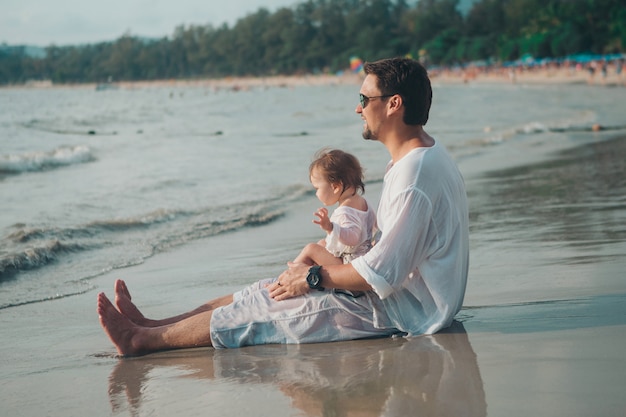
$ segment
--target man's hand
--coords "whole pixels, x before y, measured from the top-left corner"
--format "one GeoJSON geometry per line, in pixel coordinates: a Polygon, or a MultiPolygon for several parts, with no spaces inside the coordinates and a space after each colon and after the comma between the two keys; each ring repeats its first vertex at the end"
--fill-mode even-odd
{"type": "Polygon", "coordinates": [[[317,210],[314,214],[318,219],[313,219],[313,223],[317,224],[324,230],[328,233],[332,232],[333,228],[332,222],[330,221],[328,209],[322,207],[317,210]]]}
{"type": "Polygon", "coordinates": [[[276,281],[267,287],[271,298],[279,301],[299,296],[304,294],[310,291],[306,278],[310,266],[305,264],[288,262],[288,269],[283,272],[276,281]]]}

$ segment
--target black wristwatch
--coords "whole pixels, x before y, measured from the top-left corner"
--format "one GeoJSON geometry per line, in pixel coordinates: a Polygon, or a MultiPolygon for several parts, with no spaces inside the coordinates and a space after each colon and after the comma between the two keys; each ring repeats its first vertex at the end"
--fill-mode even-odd
{"type": "Polygon", "coordinates": [[[306,280],[308,284],[311,289],[316,289],[320,291],[324,291],[324,289],[321,284],[322,284],[322,277],[320,272],[321,266],[319,265],[315,265],[310,268],[307,275],[306,280]]]}

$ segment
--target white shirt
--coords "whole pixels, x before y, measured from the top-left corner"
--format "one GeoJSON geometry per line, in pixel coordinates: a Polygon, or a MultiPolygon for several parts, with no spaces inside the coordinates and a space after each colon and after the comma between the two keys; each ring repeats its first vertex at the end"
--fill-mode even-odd
{"type": "Polygon", "coordinates": [[[375,211],[368,205],[366,212],[355,208],[346,206],[339,206],[333,212],[330,218],[332,225],[332,230],[326,237],[326,249],[336,257],[342,257],[345,263],[349,262],[370,250],[373,237],[373,232],[376,226],[376,216],[375,211]]]}
{"type": "Polygon", "coordinates": [[[461,309],[465,291],[469,264],[469,226],[467,198],[463,179],[455,163],[441,144],[437,143],[429,148],[416,148],[394,164],[390,161],[385,175],[378,213],[378,228],[382,232],[379,240],[370,251],[352,262],[353,267],[370,284],[381,301],[374,306],[376,327],[392,326],[410,335],[431,334],[450,325],[454,316],[461,309]]]}

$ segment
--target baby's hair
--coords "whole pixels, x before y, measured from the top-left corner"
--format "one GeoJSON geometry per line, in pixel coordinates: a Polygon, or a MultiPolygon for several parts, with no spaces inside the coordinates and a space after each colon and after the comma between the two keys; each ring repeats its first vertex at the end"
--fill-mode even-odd
{"type": "Polygon", "coordinates": [[[326,178],[329,183],[334,184],[341,184],[343,189],[353,187],[358,191],[364,192],[363,171],[361,166],[357,158],[351,154],[337,149],[322,149],[315,154],[313,162],[309,165],[309,174],[312,174],[313,169],[317,168],[326,178]]]}

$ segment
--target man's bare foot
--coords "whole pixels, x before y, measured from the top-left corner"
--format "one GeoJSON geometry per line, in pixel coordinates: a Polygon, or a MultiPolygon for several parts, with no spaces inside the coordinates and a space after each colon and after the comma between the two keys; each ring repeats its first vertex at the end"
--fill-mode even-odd
{"type": "Polygon", "coordinates": [[[116,280],[114,288],[115,288],[115,303],[120,312],[135,324],[142,326],[151,326],[150,320],[146,319],[144,315],[140,311],[132,302],[130,293],[124,281],[122,280],[116,280]]]}
{"type": "Polygon", "coordinates": [[[97,301],[97,310],[101,325],[115,346],[119,354],[124,356],[129,355],[135,355],[141,353],[141,349],[135,345],[133,341],[141,330],[138,326],[123,315],[116,309],[104,293],[99,293],[97,301]]]}
{"type": "Polygon", "coordinates": [[[132,298],[124,280],[118,279],[115,283],[115,288],[116,294],[122,295],[126,296],[130,301],[132,298]]]}

